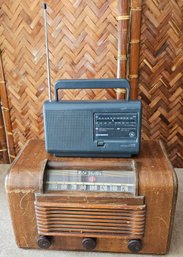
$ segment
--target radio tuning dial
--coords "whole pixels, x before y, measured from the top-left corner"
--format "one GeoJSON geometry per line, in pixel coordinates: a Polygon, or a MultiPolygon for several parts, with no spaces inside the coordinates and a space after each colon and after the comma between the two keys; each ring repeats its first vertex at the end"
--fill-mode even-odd
{"type": "Polygon", "coordinates": [[[82,244],[83,248],[85,248],[87,250],[91,250],[95,249],[96,245],[96,239],[94,238],[85,238],[82,240],[82,244]]]}
{"type": "Polygon", "coordinates": [[[51,237],[45,236],[39,236],[38,240],[37,241],[38,246],[43,249],[47,249],[51,246],[52,242],[52,241],[51,237]]]}
{"type": "Polygon", "coordinates": [[[134,136],[135,138],[135,134],[132,130],[129,134],[129,137],[133,138],[134,136]]]}
{"type": "Polygon", "coordinates": [[[143,245],[142,244],[141,240],[136,239],[134,240],[130,240],[128,243],[128,248],[131,252],[136,253],[137,253],[142,250],[143,245]]]}

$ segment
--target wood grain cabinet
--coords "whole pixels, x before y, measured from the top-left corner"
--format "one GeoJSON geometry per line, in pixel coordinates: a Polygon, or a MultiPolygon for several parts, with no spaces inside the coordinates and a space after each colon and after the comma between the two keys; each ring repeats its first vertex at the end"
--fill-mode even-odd
{"type": "Polygon", "coordinates": [[[174,215],[177,192],[177,182],[175,174],[166,155],[162,142],[144,141],[141,147],[141,153],[138,157],[130,158],[58,158],[45,152],[44,142],[40,140],[31,140],[26,145],[12,165],[6,178],[6,191],[8,196],[9,206],[16,241],[18,246],[24,248],[40,248],[54,250],[71,250],[90,251],[164,254],[169,250],[174,215]]]}

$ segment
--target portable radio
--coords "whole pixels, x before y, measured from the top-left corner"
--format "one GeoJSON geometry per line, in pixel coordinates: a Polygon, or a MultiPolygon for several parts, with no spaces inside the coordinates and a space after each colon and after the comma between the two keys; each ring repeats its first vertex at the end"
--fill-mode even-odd
{"type": "Polygon", "coordinates": [[[55,87],[55,101],[46,101],[43,107],[45,134],[45,143],[47,152],[55,154],[57,156],[76,156],[95,157],[99,156],[104,157],[129,157],[134,154],[138,154],[140,146],[141,116],[141,102],[137,100],[133,101],[129,101],[130,89],[129,82],[124,79],[97,79],[93,80],[61,80],[56,82],[55,87]],[[126,100],[100,101],[58,101],[58,89],[84,89],[88,88],[125,88],[127,92],[126,96],[126,100]]]}

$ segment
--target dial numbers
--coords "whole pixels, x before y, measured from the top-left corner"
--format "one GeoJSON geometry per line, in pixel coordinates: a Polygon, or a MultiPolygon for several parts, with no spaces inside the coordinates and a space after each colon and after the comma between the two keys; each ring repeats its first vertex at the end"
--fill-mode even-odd
{"type": "Polygon", "coordinates": [[[136,179],[136,174],[134,170],[76,170],[64,170],[48,169],[45,178],[44,185],[45,191],[49,192],[50,191],[77,191],[100,192],[120,192],[134,194],[136,189],[135,183],[136,179]]]}

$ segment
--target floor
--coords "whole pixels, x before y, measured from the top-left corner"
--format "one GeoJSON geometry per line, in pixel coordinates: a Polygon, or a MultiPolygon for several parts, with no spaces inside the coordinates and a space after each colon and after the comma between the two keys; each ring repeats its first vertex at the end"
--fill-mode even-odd
{"type": "MultiPolygon", "coordinates": [[[[10,219],[8,209],[7,201],[4,188],[4,182],[8,167],[8,165],[0,165],[0,257],[21,257],[19,256],[30,257],[34,256],[37,257],[57,257],[61,256],[66,257],[119,257],[123,256],[127,257],[128,256],[133,257],[138,255],[130,254],[132,255],[124,254],[117,254],[101,253],[79,252],[48,251],[36,250],[27,250],[19,249],[16,245],[14,238],[10,219]]],[[[183,195],[183,170],[178,169],[176,170],[179,182],[179,189],[177,206],[174,225],[173,233],[170,250],[169,254],[166,256],[182,257],[183,255],[183,195]]],[[[149,257],[154,255],[140,255],[149,257]]]]}

